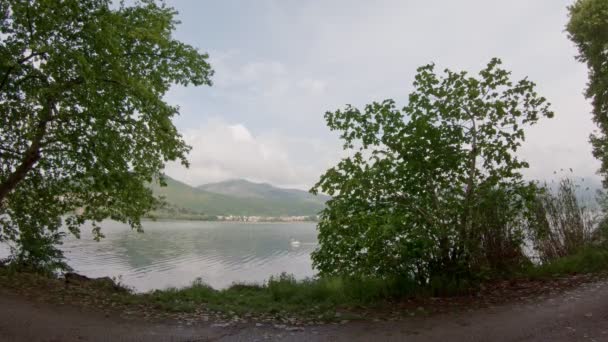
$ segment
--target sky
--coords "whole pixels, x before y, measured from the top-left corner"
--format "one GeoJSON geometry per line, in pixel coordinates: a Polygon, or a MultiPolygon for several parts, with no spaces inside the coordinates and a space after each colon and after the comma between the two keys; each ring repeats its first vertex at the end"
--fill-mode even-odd
{"type": "Polygon", "coordinates": [[[530,179],[549,179],[555,171],[572,168],[577,176],[594,177],[600,164],[592,157],[588,137],[595,127],[591,120],[591,106],[583,95],[587,79],[587,67],[575,59],[577,52],[564,30],[567,20],[567,7],[573,0],[521,0],[499,1],[475,0],[446,1],[432,0],[425,1],[286,0],[226,1],[165,0],[178,11],[180,23],[174,36],[210,55],[210,62],[215,71],[212,87],[173,87],[166,96],[167,102],[180,107],[180,115],[174,122],[191,148],[189,170],[173,163],[167,166],[166,174],[191,185],[241,178],[282,186],[309,189],[326,169],[334,165],[343,156],[337,134],[327,128],[323,116],[325,112],[342,108],[347,104],[360,106],[392,97],[400,106],[405,105],[417,67],[434,62],[439,70],[446,68],[477,73],[494,57],[499,57],[516,80],[526,77],[537,83],[539,93],[550,101],[556,117],[542,120],[526,131],[526,141],[518,154],[530,163],[530,168],[523,173],[530,179]]]}

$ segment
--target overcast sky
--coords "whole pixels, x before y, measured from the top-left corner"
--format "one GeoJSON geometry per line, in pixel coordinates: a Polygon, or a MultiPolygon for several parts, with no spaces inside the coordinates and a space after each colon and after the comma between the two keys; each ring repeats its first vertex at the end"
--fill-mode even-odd
{"type": "Polygon", "coordinates": [[[382,1],[325,0],[313,1],[280,0],[232,1],[167,0],[168,4],[176,8],[182,23],[176,31],[176,37],[208,53],[215,72],[213,87],[173,88],[167,97],[168,102],[181,106],[181,114],[174,122],[192,147],[190,170],[169,164],[166,174],[192,185],[238,178],[306,189],[316,182],[320,174],[339,159],[341,146],[335,134],[326,127],[322,114],[349,104],[360,106],[372,101],[393,98],[401,105],[405,104],[417,67],[434,61],[439,69],[466,70],[475,74],[493,57],[500,57],[516,79],[527,76],[537,83],[540,94],[548,98],[556,115],[554,119],[546,119],[527,131],[527,140],[520,153],[532,166],[525,174],[532,178],[546,178],[561,168],[573,168],[577,175],[589,177],[594,175],[599,165],[592,157],[588,137],[594,128],[590,118],[590,106],[583,96],[587,75],[586,67],[575,60],[576,50],[564,32],[570,0],[521,0],[499,1],[476,0],[382,1]]]}

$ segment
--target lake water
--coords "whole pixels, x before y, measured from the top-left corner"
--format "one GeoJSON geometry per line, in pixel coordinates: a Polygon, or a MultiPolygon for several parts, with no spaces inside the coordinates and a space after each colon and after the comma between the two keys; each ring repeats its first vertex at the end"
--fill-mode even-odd
{"type": "Polygon", "coordinates": [[[102,230],[106,237],[97,243],[91,238],[90,227],[83,227],[81,240],[69,236],[62,247],[69,264],[78,273],[91,277],[119,277],[122,283],[141,291],[189,285],[198,276],[206,283],[216,288],[226,287],[235,282],[263,282],[270,276],[285,272],[290,273],[299,278],[313,276],[310,255],[317,245],[315,223],[252,223],[173,221],[143,222],[145,233],[138,233],[119,223],[108,221],[102,223],[102,230]],[[299,246],[290,243],[292,239],[299,241],[299,246]]]}

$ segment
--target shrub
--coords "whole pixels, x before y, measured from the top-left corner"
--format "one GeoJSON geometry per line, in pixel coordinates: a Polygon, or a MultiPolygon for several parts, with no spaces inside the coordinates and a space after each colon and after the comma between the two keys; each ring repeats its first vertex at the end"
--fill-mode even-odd
{"type": "Polygon", "coordinates": [[[520,170],[528,166],[515,153],[524,139],[524,127],[535,124],[540,118],[553,116],[546,99],[536,93],[534,84],[526,79],[516,82],[510,81],[510,73],[500,67],[500,60],[494,59],[476,76],[448,70],[437,75],[433,64],[419,68],[406,106],[400,110],[393,100],[371,103],[361,110],[352,106],[325,115],[329,129],[339,131],[348,156],[324,173],[312,191],[322,191],[332,196],[319,219],[319,247],[312,255],[314,266],[325,276],[381,278],[410,278],[422,286],[444,287],[457,289],[472,281],[481,272],[502,272],[514,265],[518,266],[526,261],[522,250],[526,212],[533,202],[535,187],[524,180],[520,170]]]}
{"type": "Polygon", "coordinates": [[[600,221],[600,215],[581,203],[577,195],[577,185],[569,178],[563,178],[559,183],[556,191],[552,191],[546,185],[537,197],[536,214],[531,239],[541,262],[546,263],[556,259],[575,254],[592,243],[600,221]]]}

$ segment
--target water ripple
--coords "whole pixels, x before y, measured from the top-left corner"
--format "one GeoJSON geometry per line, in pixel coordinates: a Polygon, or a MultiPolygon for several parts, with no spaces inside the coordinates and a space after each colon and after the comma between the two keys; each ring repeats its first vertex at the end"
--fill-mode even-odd
{"type": "Polygon", "coordinates": [[[241,224],[210,222],[144,222],[145,234],[140,234],[130,231],[126,226],[111,222],[104,222],[103,228],[106,238],[99,242],[93,242],[84,232],[81,240],[70,237],[62,247],[70,265],[77,271],[89,276],[122,276],[122,282],[140,291],[144,291],[172,286],[185,286],[198,277],[215,287],[224,287],[236,282],[263,282],[271,276],[283,272],[293,273],[297,278],[313,276],[309,254],[317,247],[315,226],[311,224],[241,224]],[[296,239],[302,243],[298,247],[290,246],[290,239],[296,239]]]}

